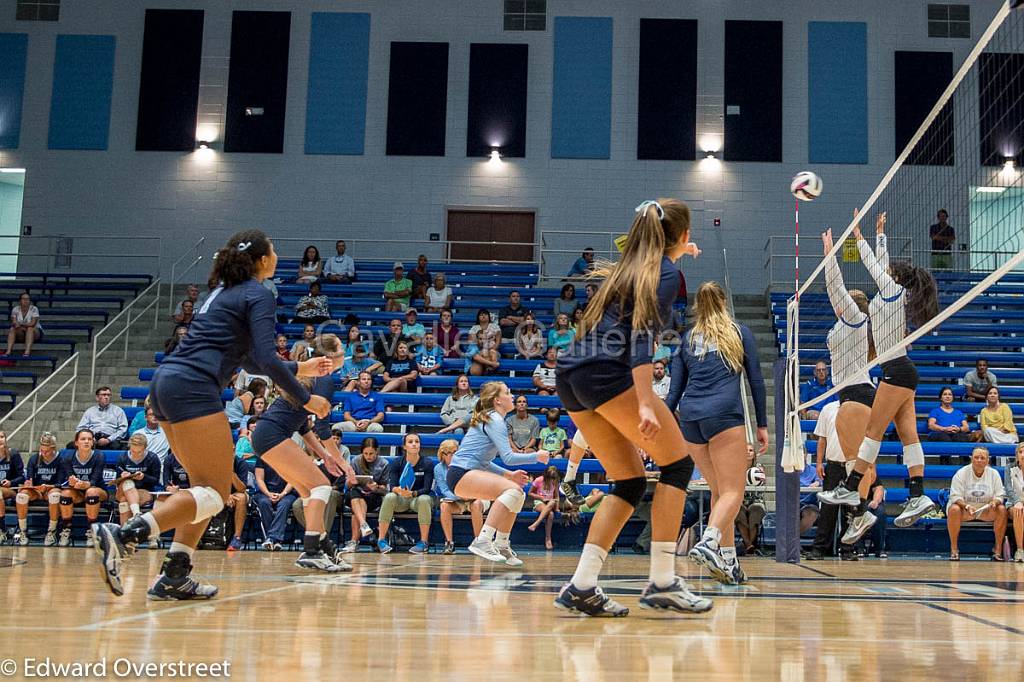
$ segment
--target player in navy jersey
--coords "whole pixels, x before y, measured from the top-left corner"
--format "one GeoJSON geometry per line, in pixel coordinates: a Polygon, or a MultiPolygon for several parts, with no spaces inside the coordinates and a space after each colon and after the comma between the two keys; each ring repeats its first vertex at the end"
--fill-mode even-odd
{"type": "MultiPolygon", "coordinates": [[[[318,420],[317,431],[310,423],[310,415],[288,394],[283,394],[262,416],[253,437],[253,448],[256,454],[296,490],[301,498],[306,525],[304,537],[304,550],[295,563],[300,567],[328,572],[349,571],[353,568],[339,556],[328,537],[329,528],[324,526],[324,510],[331,497],[332,487],[328,479],[291,437],[295,432],[299,432],[310,451],[322,459],[329,472],[336,476],[344,473],[349,481],[355,481],[355,472],[335,447],[332,451],[324,447],[322,439],[332,441],[329,425],[318,420]]],[[[315,352],[330,360],[332,372],[344,363],[344,352],[338,338],[331,333],[320,337],[315,352]]],[[[329,400],[334,390],[333,376],[328,375],[318,378],[301,380],[308,388],[311,394],[329,400]]]]}
{"type": "Polygon", "coordinates": [[[94,531],[91,526],[97,522],[101,504],[108,499],[104,477],[104,456],[94,449],[95,439],[93,432],[87,429],[81,429],[76,432],[74,443],[77,449],[67,454],[63,458],[62,484],[60,504],[61,526],[58,542],[59,546],[70,546],[73,504],[84,504],[90,529],[86,531],[86,541],[92,543],[94,531]]]}
{"type": "Polygon", "coordinates": [[[0,544],[5,544],[8,540],[5,523],[6,505],[6,500],[15,498],[19,488],[24,481],[24,463],[19,452],[10,448],[7,444],[6,433],[0,430],[0,544]]]}
{"type": "Polygon", "coordinates": [[[637,449],[642,447],[661,469],[652,508],[653,535],[650,580],[640,599],[640,607],[702,613],[711,608],[711,601],[692,594],[675,572],[675,545],[693,466],[675,418],[652,388],[654,343],[671,322],[674,303],[680,288],[680,273],[675,263],[686,252],[695,257],[701,252],[690,240],[690,210],[684,202],[661,198],[638,206],[618,264],[601,263],[591,275],[605,280],[589,301],[574,342],[559,359],[555,385],[560,399],[615,485],[594,516],[577,570],[556,598],[555,605],[572,612],[601,617],[628,615],[628,609],[605,596],[597,585],[598,575],[614,541],[644,495],[647,487],[644,466],[637,449]]]}
{"type": "Polygon", "coordinates": [[[188,473],[191,486],[172,495],[155,510],[129,520],[123,527],[107,524],[97,525],[95,546],[103,561],[103,574],[113,594],[122,595],[121,564],[139,543],[172,528],[176,536],[164,561],[161,574],[148,592],[149,597],[157,600],[211,598],[216,594],[216,587],[191,579],[192,556],[210,518],[223,509],[231,487],[234,444],[220,394],[238,366],[252,374],[265,375],[309,412],[326,417],[331,403],[319,396],[312,396],[295,375],[320,377],[331,370],[331,362],[323,357],[299,363],[285,363],[275,352],[276,301],[261,282],[274,274],[278,260],[271,241],[259,230],[247,230],[235,234],[216,254],[209,282],[213,289],[193,319],[187,334],[156,371],[150,386],[151,405],[175,455],[188,473]]]}
{"type": "Polygon", "coordinates": [[[43,546],[53,546],[57,541],[56,533],[58,528],[60,503],[60,486],[65,480],[61,478],[63,465],[62,460],[58,453],[56,436],[49,432],[44,432],[40,437],[38,453],[31,456],[25,470],[25,478],[15,498],[19,529],[16,538],[16,544],[23,546],[28,545],[27,523],[28,505],[34,501],[46,501],[49,508],[49,523],[43,546]]]}
{"type": "Polygon", "coordinates": [[[146,450],[147,442],[146,436],[141,433],[134,433],[129,440],[129,450],[120,456],[116,466],[117,476],[114,482],[116,489],[115,496],[118,502],[118,507],[121,524],[125,523],[128,519],[141,513],[140,507],[153,501],[153,493],[160,485],[161,464],[157,455],[146,450]]]}

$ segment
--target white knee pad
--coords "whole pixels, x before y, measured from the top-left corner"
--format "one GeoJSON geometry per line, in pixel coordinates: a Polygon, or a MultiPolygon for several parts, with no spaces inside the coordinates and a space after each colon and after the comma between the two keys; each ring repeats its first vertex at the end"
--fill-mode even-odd
{"type": "Polygon", "coordinates": [[[130,510],[130,505],[126,502],[120,502],[118,505],[118,509],[119,513],[123,514],[127,514],[130,510]]]}
{"type": "Polygon", "coordinates": [[[122,491],[127,491],[132,490],[136,488],[134,481],[130,479],[124,480],[121,484],[122,491]]]}
{"type": "Polygon", "coordinates": [[[317,486],[312,488],[308,499],[321,501],[327,504],[330,500],[332,488],[328,485],[323,485],[321,486],[317,486]]]}
{"type": "Polygon", "coordinates": [[[198,486],[185,489],[185,491],[191,494],[194,498],[196,506],[196,514],[193,523],[198,523],[214,516],[220,512],[224,507],[224,501],[218,492],[213,488],[202,486],[198,486]]]}
{"type": "Polygon", "coordinates": [[[60,491],[55,489],[50,491],[47,498],[49,505],[55,505],[60,504],[61,500],[61,495],[60,491]]]}
{"type": "Polygon", "coordinates": [[[500,502],[516,515],[520,512],[525,502],[526,496],[524,492],[521,488],[511,488],[504,491],[498,496],[496,501],[500,502]]]}
{"type": "Polygon", "coordinates": [[[27,493],[23,492],[18,492],[15,497],[15,501],[17,505],[27,505],[30,501],[27,493]]]}
{"type": "Polygon", "coordinates": [[[903,464],[908,467],[917,466],[924,466],[925,460],[922,446],[920,442],[909,444],[903,446],[903,464]]]}
{"type": "Polygon", "coordinates": [[[865,437],[859,449],[857,458],[866,462],[872,464],[877,460],[882,442],[869,438],[865,437]]]}

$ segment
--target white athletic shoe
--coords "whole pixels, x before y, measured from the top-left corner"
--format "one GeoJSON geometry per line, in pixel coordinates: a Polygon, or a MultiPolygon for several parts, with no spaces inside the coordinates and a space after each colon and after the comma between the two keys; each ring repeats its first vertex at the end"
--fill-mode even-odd
{"type": "Polygon", "coordinates": [[[720,546],[716,543],[713,547],[708,538],[701,538],[688,553],[688,557],[697,564],[708,569],[713,579],[724,584],[732,584],[733,580],[731,572],[731,568],[722,554],[720,546]]]}
{"type": "Polygon", "coordinates": [[[1024,563],[1024,549],[1016,549],[1014,556],[1014,561],[1018,563],[1024,563]]]}
{"type": "Polygon", "coordinates": [[[71,540],[71,528],[65,528],[60,532],[58,542],[58,546],[62,547],[66,547],[70,546],[71,540]]]}
{"type": "Polygon", "coordinates": [[[21,546],[27,546],[29,543],[29,539],[28,535],[26,531],[19,531],[15,536],[14,541],[16,545],[21,546]]]}
{"type": "Polygon", "coordinates": [[[43,546],[49,547],[57,544],[57,536],[56,531],[51,530],[46,533],[43,543],[43,546]]]}
{"type": "Polygon", "coordinates": [[[858,506],[860,503],[860,497],[857,490],[848,490],[843,483],[833,489],[828,491],[824,491],[817,494],[817,499],[824,504],[835,505],[858,506]]]}
{"type": "Polygon", "coordinates": [[[94,534],[91,528],[86,530],[85,537],[85,541],[87,546],[92,546],[94,541],[94,534]]]}
{"type": "Polygon", "coordinates": [[[712,608],[712,600],[692,594],[683,578],[678,578],[669,586],[662,588],[657,587],[654,583],[649,583],[639,599],[639,607],[646,609],[683,612],[688,613],[704,613],[712,608]]]}
{"type": "Polygon", "coordinates": [[[339,551],[341,553],[354,553],[358,551],[359,542],[356,540],[348,540],[344,545],[339,551]]]}
{"type": "Polygon", "coordinates": [[[877,522],[877,517],[870,512],[865,511],[864,513],[856,517],[851,521],[847,530],[844,534],[841,539],[842,544],[853,545],[867,533],[877,522]]]}
{"type": "Polygon", "coordinates": [[[893,522],[896,527],[904,528],[913,525],[920,517],[924,515],[936,505],[931,499],[924,495],[920,495],[909,499],[904,507],[902,512],[895,518],[893,522]]]}
{"type": "Polygon", "coordinates": [[[264,551],[274,551],[274,544],[271,540],[267,539],[261,544],[261,549],[264,551]]]}
{"type": "Polygon", "coordinates": [[[496,549],[493,542],[488,540],[483,540],[478,537],[469,545],[469,551],[474,554],[484,559],[497,563],[505,563],[507,558],[496,549]]]}
{"type": "Polygon", "coordinates": [[[516,567],[523,565],[523,561],[519,559],[515,551],[508,545],[501,546],[503,545],[494,544],[494,548],[500,555],[504,557],[504,561],[507,566],[516,567]]]}

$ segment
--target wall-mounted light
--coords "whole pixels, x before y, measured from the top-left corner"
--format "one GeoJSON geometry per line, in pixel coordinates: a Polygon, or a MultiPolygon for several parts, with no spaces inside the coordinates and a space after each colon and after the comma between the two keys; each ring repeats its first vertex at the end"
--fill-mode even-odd
{"type": "Polygon", "coordinates": [[[714,152],[710,151],[708,151],[707,153],[706,151],[705,159],[715,159],[716,157],[714,152]]]}
{"type": "Polygon", "coordinates": [[[1015,163],[1013,158],[1007,158],[1004,163],[1003,170],[1008,173],[1013,172],[1015,168],[1015,163]]]}
{"type": "Polygon", "coordinates": [[[197,145],[198,149],[202,150],[206,150],[210,148],[210,142],[205,140],[198,140],[197,145]]]}
{"type": "Polygon", "coordinates": [[[496,147],[493,147],[490,152],[489,157],[490,161],[495,162],[499,162],[502,160],[502,156],[500,152],[500,148],[496,147]]]}
{"type": "Polygon", "coordinates": [[[716,153],[720,151],[722,147],[722,136],[714,133],[702,134],[699,141],[701,151],[716,153]]]}

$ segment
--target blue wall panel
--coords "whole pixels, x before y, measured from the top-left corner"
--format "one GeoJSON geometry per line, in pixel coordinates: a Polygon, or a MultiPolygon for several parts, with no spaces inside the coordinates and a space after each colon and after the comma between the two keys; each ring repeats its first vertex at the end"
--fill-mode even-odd
{"type": "Polygon", "coordinates": [[[552,121],[551,130],[551,158],[610,159],[613,21],[610,17],[555,17],[552,121]]]}
{"type": "Polygon", "coordinates": [[[27,34],[0,33],[0,149],[15,149],[19,146],[28,38],[27,34]]]}
{"type": "Polygon", "coordinates": [[[862,22],[808,22],[809,163],[868,164],[867,55],[867,24],[862,22]]]}
{"type": "Polygon", "coordinates": [[[49,125],[49,149],[81,149],[106,150],[108,145],[112,87],[116,41],[114,36],[90,35],[57,35],[49,125]]]}
{"type": "Polygon", "coordinates": [[[305,153],[310,154],[335,154],[362,155],[364,151],[369,55],[370,14],[314,12],[312,16],[310,47],[305,140],[305,153]]]}

